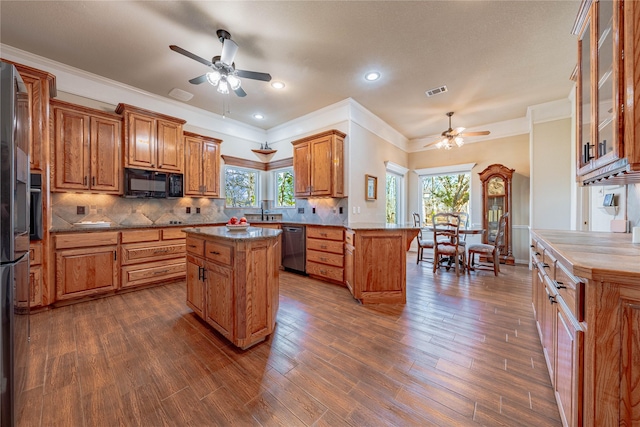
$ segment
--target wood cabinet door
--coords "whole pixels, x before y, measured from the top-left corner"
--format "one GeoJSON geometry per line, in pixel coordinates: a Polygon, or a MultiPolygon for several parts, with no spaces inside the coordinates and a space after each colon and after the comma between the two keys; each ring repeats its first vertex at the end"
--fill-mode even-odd
{"type": "MultiPolygon", "coordinates": [[[[640,421],[640,308],[639,291],[634,291],[635,295],[626,297],[621,302],[621,309],[620,370],[621,375],[620,382],[620,425],[630,426],[635,425],[640,421]]],[[[640,7],[638,14],[640,17],[640,7]]]]}
{"type": "Polygon", "coordinates": [[[332,173],[332,182],[333,188],[332,193],[332,197],[344,197],[345,192],[344,189],[344,139],[334,135],[333,140],[332,155],[333,153],[332,166],[333,166],[332,173]]]}
{"type": "Polygon", "coordinates": [[[35,267],[31,267],[29,272],[30,274],[30,288],[29,303],[30,307],[35,307],[42,306],[43,297],[42,280],[42,266],[37,266],[35,267]]]}
{"type": "Polygon", "coordinates": [[[311,162],[311,196],[330,196],[332,192],[333,163],[332,158],[332,139],[329,135],[310,142],[311,162]]]}
{"type": "Polygon", "coordinates": [[[562,300],[558,304],[556,323],[556,355],[555,384],[554,389],[559,411],[564,425],[571,426],[577,426],[582,425],[582,383],[579,379],[581,372],[583,348],[584,344],[584,334],[579,324],[562,300]]]}
{"type": "Polygon", "coordinates": [[[210,197],[219,197],[220,191],[220,146],[218,143],[205,141],[203,145],[202,154],[202,176],[203,194],[210,197]]]}
{"type": "Polygon", "coordinates": [[[127,126],[128,132],[126,142],[126,146],[125,167],[140,168],[145,168],[147,169],[156,167],[156,120],[147,116],[131,112],[127,114],[127,126]]]}
{"type": "MultiPolygon", "coordinates": [[[[45,86],[40,78],[27,72],[19,67],[17,67],[20,74],[27,89],[28,95],[28,104],[19,103],[18,109],[27,108],[26,113],[30,119],[27,123],[31,124],[26,130],[29,143],[30,167],[33,170],[42,170],[45,163],[42,144],[42,130],[41,126],[44,125],[45,117],[43,116],[42,103],[45,102],[48,104],[48,95],[46,100],[44,100],[45,90],[45,86]]],[[[25,114],[25,111],[19,111],[18,114],[25,114]]]]}
{"type": "Polygon", "coordinates": [[[350,245],[345,245],[344,273],[345,279],[345,283],[348,288],[353,296],[354,292],[354,247],[350,245]]]}
{"type": "Polygon", "coordinates": [[[55,159],[54,166],[54,189],[89,190],[90,154],[89,150],[90,126],[90,117],[86,114],[76,111],[56,107],[54,111],[55,123],[55,151],[53,155],[55,159]]]}
{"type": "Polygon", "coordinates": [[[555,287],[550,282],[549,276],[545,276],[540,278],[544,287],[541,293],[542,297],[541,305],[540,309],[541,313],[540,324],[542,334],[541,341],[550,376],[552,383],[555,383],[555,349],[557,313],[557,291],[554,291],[555,287]]]}
{"type": "Polygon", "coordinates": [[[56,298],[60,300],[92,295],[117,289],[118,280],[118,269],[116,258],[117,246],[107,246],[103,247],[93,247],[56,251],[56,270],[55,274],[56,288],[56,298]]]}
{"type": "Polygon", "coordinates": [[[233,272],[231,268],[223,267],[210,262],[205,262],[205,281],[206,297],[205,320],[230,341],[235,337],[233,321],[234,317],[233,272]]]}
{"type": "Polygon", "coordinates": [[[91,117],[90,126],[91,180],[90,185],[91,189],[107,192],[117,193],[121,193],[121,154],[120,150],[121,144],[121,123],[120,121],[99,117],[91,117]]]}
{"type": "Polygon", "coordinates": [[[198,196],[202,194],[203,189],[202,168],[203,162],[202,155],[203,152],[201,139],[187,136],[185,139],[185,180],[184,194],[198,196]]]}
{"type": "Polygon", "coordinates": [[[187,290],[187,294],[186,298],[187,304],[200,318],[205,319],[205,283],[202,278],[204,274],[204,262],[198,258],[187,256],[186,276],[187,290]]]}
{"type": "Polygon", "coordinates": [[[310,147],[309,143],[301,143],[293,147],[293,159],[294,181],[294,189],[295,197],[307,197],[311,195],[311,174],[310,151],[310,147]]]}
{"type": "Polygon", "coordinates": [[[273,323],[271,303],[272,299],[272,283],[275,252],[271,248],[271,242],[263,241],[259,242],[253,242],[248,246],[246,254],[247,268],[247,273],[245,287],[246,297],[245,301],[236,301],[237,311],[236,316],[239,325],[236,333],[238,339],[247,339],[254,342],[258,339],[267,335],[271,329],[273,323]],[[241,331],[243,323],[246,329],[241,331]]]}
{"type": "Polygon", "coordinates": [[[157,120],[157,169],[169,172],[179,173],[183,173],[183,146],[184,142],[182,132],[182,125],[175,123],[162,120],[157,120]]]}

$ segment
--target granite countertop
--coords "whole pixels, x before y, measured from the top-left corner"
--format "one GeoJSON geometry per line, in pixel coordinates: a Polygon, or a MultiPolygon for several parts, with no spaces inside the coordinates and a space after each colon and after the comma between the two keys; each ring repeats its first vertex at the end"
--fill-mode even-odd
{"type": "Polygon", "coordinates": [[[234,241],[253,240],[268,239],[275,238],[283,232],[278,229],[263,228],[250,226],[245,230],[230,230],[225,226],[210,226],[208,227],[186,228],[182,230],[189,235],[193,235],[207,237],[213,237],[226,240],[234,241]]]}
{"type": "Polygon", "coordinates": [[[549,230],[531,230],[532,235],[538,238],[550,246],[552,254],[572,269],[572,273],[576,276],[597,281],[601,279],[609,280],[618,283],[626,283],[634,285],[640,285],[640,244],[631,244],[631,233],[623,233],[578,231],[549,230]]]}

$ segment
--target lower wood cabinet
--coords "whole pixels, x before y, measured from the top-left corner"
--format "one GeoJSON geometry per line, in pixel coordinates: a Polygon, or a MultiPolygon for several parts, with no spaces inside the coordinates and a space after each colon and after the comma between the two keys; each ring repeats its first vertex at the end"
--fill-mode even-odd
{"type": "Polygon", "coordinates": [[[344,229],[340,227],[314,226],[306,226],[306,273],[311,276],[324,280],[342,284],[344,283],[344,229]]]}
{"type": "Polygon", "coordinates": [[[116,290],[118,286],[119,268],[117,260],[118,242],[118,232],[101,232],[97,233],[78,233],[55,236],[55,251],[56,267],[55,276],[57,300],[64,300],[96,295],[104,292],[116,290]]]}
{"type": "Polygon", "coordinates": [[[187,231],[187,304],[195,313],[236,346],[245,349],[265,339],[274,330],[279,298],[279,230],[264,230],[264,236],[253,239],[237,238],[229,231],[230,236],[225,237],[224,227],[202,227],[187,231]],[[207,234],[207,230],[214,230],[211,234],[207,234]]]}
{"type": "Polygon", "coordinates": [[[29,275],[30,287],[29,304],[31,308],[40,307],[43,305],[43,277],[42,256],[43,254],[42,241],[31,242],[29,251],[30,257],[30,264],[29,275]]]}
{"type": "Polygon", "coordinates": [[[638,247],[630,243],[629,234],[549,230],[532,230],[533,304],[536,320],[547,359],[550,375],[563,424],[569,426],[640,426],[640,272],[637,266],[638,247]]]}

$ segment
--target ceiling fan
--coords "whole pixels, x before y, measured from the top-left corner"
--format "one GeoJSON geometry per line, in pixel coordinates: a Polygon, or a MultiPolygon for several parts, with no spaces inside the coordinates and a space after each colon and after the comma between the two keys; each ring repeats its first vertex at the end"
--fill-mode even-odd
{"type": "Polygon", "coordinates": [[[441,137],[437,140],[426,145],[424,147],[435,145],[438,149],[443,148],[447,151],[455,146],[460,147],[465,143],[463,137],[470,136],[490,135],[490,131],[463,132],[465,128],[463,127],[459,127],[455,129],[452,129],[451,124],[451,118],[455,112],[449,112],[445,114],[449,117],[449,128],[441,133],[441,137]]]}
{"type": "Polygon", "coordinates": [[[186,50],[175,45],[170,45],[170,49],[185,56],[203,64],[211,68],[212,70],[198,77],[192,78],[189,82],[196,85],[207,81],[215,87],[217,87],[217,91],[223,94],[228,94],[229,90],[233,90],[237,96],[242,97],[246,96],[246,92],[242,89],[240,78],[245,78],[269,82],[271,78],[270,74],[236,69],[234,61],[235,56],[238,50],[238,45],[232,40],[229,32],[220,28],[216,33],[219,40],[223,44],[221,55],[213,57],[211,61],[202,58],[186,50]]]}

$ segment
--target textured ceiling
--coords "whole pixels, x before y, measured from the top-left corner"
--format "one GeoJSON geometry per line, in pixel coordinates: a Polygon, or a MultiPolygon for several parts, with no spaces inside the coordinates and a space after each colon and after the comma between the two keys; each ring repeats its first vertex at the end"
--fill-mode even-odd
{"type": "Polygon", "coordinates": [[[170,89],[178,88],[195,94],[188,104],[222,115],[223,96],[207,83],[196,86],[187,81],[206,72],[209,68],[168,49],[172,43],[207,59],[220,54],[222,46],[215,35],[217,28],[227,29],[240,48],[235,58],[236,68],[270,73],[274,79],[286,83],[285,90],[274,90],[268,83],[243,79],[246,98],[229,97],[230,118],[266,129],[350,97],[410,139],[437,134],[447,127],[446,111],[455,111],[452,125],[470,128],[525,116],[528,106],[567,97],[572,86],[569,77],[576,64],[576,38],[570,33],[579,5],[579,0],[547,1],[270,1],[246,2],[110,1],[0,1],[0,42],[167,98],[170,89]],[[380,70],[383,78],[373,83],[364,82],[363,75],[368,70],[380,70]],[[449,87],[447,92],[428,99],[424,91],[443,85],[449,87]],[[266,116],[261,122],[251,117],[258,112],[266,116]]]}

